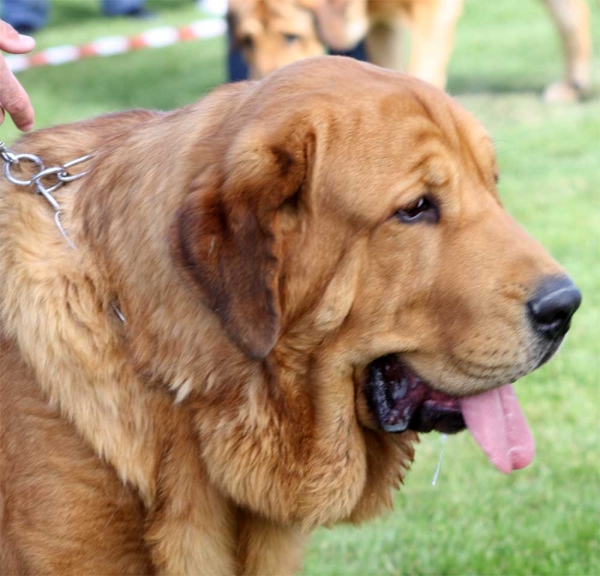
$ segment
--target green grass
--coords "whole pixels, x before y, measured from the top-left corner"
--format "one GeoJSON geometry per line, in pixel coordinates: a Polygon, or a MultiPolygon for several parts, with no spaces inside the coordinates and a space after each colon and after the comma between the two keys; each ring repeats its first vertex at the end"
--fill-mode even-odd
{"type": "MultiPolygon", "coordinates": [[[[600,575],[600,101],[597,96],[580,105],[547,106],[538,99],[544,86],[562,75],[560,47],[551,22],[538,2],[519,0],[497,2],[469,0],[457,34],[457,44],[450,71],[449,91],[482,120],[496,140],[501,173],[501,192],[508,209],[566,266],[583,291],[584,302],[565,346],[552,362],[516,386],[537,440],[537,458],[531,467],[506,478],[495,471],[466,433],[448,439],[438,485],[430,486],[440,447],[439,435],[424,436],[414,467],[397,499],[395,512],[362,528],[343,527],[315,532],[306,559],[304,574],[317,576],[383,574],[428,575],[600,575]]],[[[224,40],[217,39],[25,72],[18,75],[34,99],[39,127],[129,107],[174,108],[197,98],[224,79],[224,40]]],[[[161,19],[150,24],[101,19],[95,0],[54,0],[53,24],[38,36],[40,48],[70,42],[83,43],[104,35],[135,33],[146,27],[189,22],[199,17],[190,1],[150,2],[162,11],[161,19]]],[[[592,0],[593,30],[600,30],[600,5],[592,0]]],[[[8,123],[0,128],[0,138],[11,140],[18,132],[8,123]]],[[[593,71],[597,93],[600,68],[596,60],[593,71]]]]}

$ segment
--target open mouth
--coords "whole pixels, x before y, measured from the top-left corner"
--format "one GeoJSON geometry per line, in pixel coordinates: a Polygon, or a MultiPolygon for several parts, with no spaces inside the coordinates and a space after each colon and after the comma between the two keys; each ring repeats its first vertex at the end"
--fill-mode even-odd
{"type": "Polygon", "coordinates": [[[429,432],[434,430],[446,433],[455,433],[463,430],[466,426],[463,418],[459,399],[435,390],[406,366],[394,354],[378,358],[369,366],[366,385],[368,401],[371,409],[378,419],[380,426],[387,432],[398,433],[409,429],[419,432],[429,432]]]}
{"type": "Polygon", "coordinates": [[[488,458],[500,471],[507,473],[526,466],[532,461],[535,450],[534,441],[513,388],[510,384],[472,396],[461,398],[451,396],[435,389],[406,366],[397,355],[391,354],[377,359],[369,365],[366,376],[365,389],[367,401],[381,428],[386,432],[399,433],[409,430],[428,432],[434,430],[445,433],[456,433],[467,427],[488,458]]]}

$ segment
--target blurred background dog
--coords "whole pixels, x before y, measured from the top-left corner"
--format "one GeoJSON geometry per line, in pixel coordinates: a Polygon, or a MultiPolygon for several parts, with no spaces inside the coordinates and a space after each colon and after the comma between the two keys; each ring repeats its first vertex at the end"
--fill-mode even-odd
{"type": "MultiPolygon", "coordinates": [[[[256,79],[261,78],[277,68],[303,58],[324,54],[329,49],[340,51],[352,50],[365,39],[368,58],[373,63],[396,70],[406,69],[409,73],[442,88],[446,85],[448,63],[453,50],[455,29],[463,9],[464,0],[230,0],[228,16],[230,35],[236,47],[241,50],[249,69],[249,77],[256,79]],[[407,31],[410,37],[410,53],[408,57],[403,48],[407,31]]],[[[575,101],[589,90],[591,48],[589,11],[585,0],[544,0],[561,36],[566,69],[563,81],[551,85],[545,90],[544,97],[549,101],[575,101]]]]}

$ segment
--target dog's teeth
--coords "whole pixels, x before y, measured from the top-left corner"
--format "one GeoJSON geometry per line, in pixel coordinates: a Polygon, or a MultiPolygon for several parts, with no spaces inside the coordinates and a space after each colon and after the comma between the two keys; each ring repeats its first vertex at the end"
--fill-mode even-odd
{"type": "Polygon", "coordinates": [[[408,384],[406,378],[403,378],[397,385],[393,387],[392,392],[392,397],[395,402],[401,400],[406,396],[408,389],[408,384]]]}

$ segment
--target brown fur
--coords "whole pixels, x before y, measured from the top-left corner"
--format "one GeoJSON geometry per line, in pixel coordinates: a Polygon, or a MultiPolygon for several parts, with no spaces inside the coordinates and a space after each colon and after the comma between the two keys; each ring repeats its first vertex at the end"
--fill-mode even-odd
{"type": "Polygon", "coordinates": [[[49,205],[29,190],[0,182],[0,310],[3,329],[1,515],[3,573],[85,573],[91,565],[94,573],[229,574],[287,574],[297,569],[303,541],[314,527],[347,521],[360,522],[385,512],[413,457],[414,432],[388,436],[379,430],[366,407],[362,388],[366,366],[379,356],[395,351],[444,392],[461,396],[494,388],[533,369],[539,357],[537,342],[522,310],[541,279],[562,269],[504,213],[496,194],[496,168],[491,141],[477,121],[441,92],[417,80],[343,58],[318,58],[293,65],[260,82],[223,86],[198,103],[168,114],[134,111],[26,135],[13,149],[41,155],[49,166],[92,152],[91,173],[57,192],[65,227],[78,248],[72,251],[57,231],[49,205]],[[426,193],[436,197],[443,214],[438,225],[407,225],[397,221],[396,211],[426,193]],[[113,312],[116,303],[127,318],[123,325],[113,312]]]}
{"type": "MultiPolygon", "coordinates": [[[[463,9],[463,0],[229,0],[229,23],[232,36],[242,49],[252,78],[261,78],[285,64],[324,53],[328,47],[341,51],[350,49],[366,37],[370,60],[375,64],[396,70],[404,69],[404,29],[409,30],[411,37],[411,49],[407,72],[442,88],[446,85],[447,68],[454,45],[454,31],[463,9]]],[[[561,36],[566,66],[564,81],[552,85],[546,90],[545,98],[550,101],[572,101],[585,94],[590,86],[591,39],[589,10],[585,0],[544,0],[561,36]]]]}
{"type": "Polygon", "coordinates": [[[113,470],[105,465],[69,422],[61,417],[59,411],[45,400],[28,367],[23,364],[18,351],[5,340],[0,345],[2,367],[0,417],[0,466],[2,470],[0,489],[0,513],[2,536],[0,543],[0,565],[3,574],[95,574],[98,566],[104,566],[103,574],[150,574],[152,570],[144,541],[143,524],[144,515],[140,500],[130,486],[123,484],[113,470]],[[64,553],[56,555],[56,550],[65,548],[64,553]]]}

